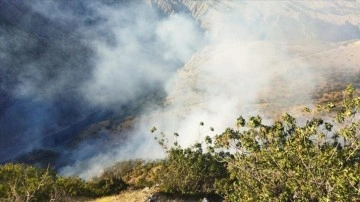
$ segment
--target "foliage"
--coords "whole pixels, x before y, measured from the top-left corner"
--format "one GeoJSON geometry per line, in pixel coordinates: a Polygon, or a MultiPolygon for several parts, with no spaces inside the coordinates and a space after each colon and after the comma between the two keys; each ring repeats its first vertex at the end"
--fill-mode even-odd
{"type": "Polygon", "coordinates": [[[24,164],[16,164],[8,163],[0,167],[0,201],[18,202],[42,201],[74,201],[76,197],[94,197],[114,194],[126,189],[126,184],[120,179],[105,176],[86,182],[80,178],[72,177],[64,177],[58,176],[56,172],[49,169],[43,169],[24,164]]]}
{"type": "MultiPolygon", "coordinates": [[[[162,162],[160,169],[157,173],[156,181],[161,191],[168,193],[190,194],[194,195],[199,194],[211,194],[215,193],[215,187],[214,185],[216,181],[227,177],[227,173],[225,164],[216,160],[215,156],[208,152],[204,152],[200,143],[196,144],[190,148],[181,148],[175,140],[173,147],[169,147],[167,139],[161,138],[157,138],[167,155],[166,160],[162,162]]],[[[180,134],[174,133],[176,139],[180,134]]]]}
{"type": "Polygon", "coordinates": [[[218,187],[218,191],[228,201],[358,201],[360,197],[360,166],[359,162],[360,152],[359,130],[360,122],[356,114],[360,108],[360,97],[356,97],[354,88],[350,85],[344,92],[344,100],[341,106],[336,106],[330,102],[327,106],[317,106],[317,111],[322,113],[323,118],[314,117],[306,121],[304,125],[297,124],[295,118],[287,114],[270,126],[263,124],[260,116],[250,117],[247,122],[240,116],[236,129],[228,128],[223,134],[215,136],[214,150],[228,150],[233,151],[231,155],[220,160],[227,162],[230,177],[225,183],[218,187]],[[333,121],[328,117],[333,109],[337,110],[333,121]]]}
{"type": "Polygon", "coordinates": [[[160,167],[161,161],[148,161],[137,159],[134,160],[122,161],[115,164],[115,165],[110,167],[103,172],[102,178],[106,176],[106,177],[110,177],[114,178],[121,179],[127,184],[139,188],[150,187],[156,184],[156,174],[160,167]]]}
{"type": "MultiPolygon", "coordinates": [[[[71,201],[74,197],[83,196],[92,197],[115,194],[125,189],[130,185],[135,187],[158,186],[160,191],[171,194],[204,195],[216,193],[221,195],[226,201],[360,201],[360,122],[359,118],[360,100],[352,86],[348,86],[343,93],[343,102],[339,104],[330,103],[318,106],[314,109],[305,108],[304,112],[309,113],[299,119],[285,113],[280,119],[269,125],[265,124],[260,116],[254,116],[247,119],[241,117],[237,118],[236,127],[229,127],[222,133],[211,138],[206,136],[204,143],[197,143],[189,148],[182,148],[177,141],[179,134],[174,132],[175,142],[169,143],[169,137],[162,133],[155,138],[162,147],[166,155],[166,159],[158,161],[133,160],[120,162],[109,168],[99,177],[87,182],[75,177],[61,177],[49,169],[42,169],[22,164],[6,164],[0,167],[0,201],[71,201]]],[[[154,128],[150,130],[154,133],[158,130],[154,128]]],[[[200,121],[200,127],[205,124],[200,121]]]]}
{"type": "Polygon", "coordinates": [[[88,190],[88,193],[93,196],[102,196],[111,195],[119,193],[127,188],[127,184],[121,179],[117,178],[103,176],[100,178],[96,178],[89,182],[88,182],[85,190],[88,190]]]}
{"type": "Polygon", "coordinates": [[[3,201],[49,201],[51,197],[52,189],[52,185],[54,181],[54,176],[49,169],[40,169],[22,164],[6,164],[0,167],[0,199],[3,201]]]}
{"type": "MultiPolygon", "coordinates": [[[[168,137],[163,134],[156,138],[168,156],[162,166],[160,172],[161,176],[158,182],[162,191],[169,193],[180,193],[184,194],[203,193],[215,191],[227,201],[360,201],[360,145],[359,136],[360,122],[358,112],[360,108],[360,97],[356,96],[356,91],[352,86],[348,86],[343,93],[343,102],[338,105],[331,103],[317,106],[313,111],[308,108],[303,110],[311,115],[304,115],[300,120],[299,124],[297,119],[289,114],[285,114],[271,125],[264,124],[261,116],[254,116],[247,119],[239,116],[235,128],[228,128],[222,133],[211,138],[206,136],[205,144],[196,143],[192,148],[181,148],[176,141],[169,148],[168,137]],[[202,150],[206,147],[206,152],[202,150]]],[[[155,127],[150,131],[155,132],[155,127]]],[[[203,121],[199,125],[204,126],[203,121]]]]}
{"type": "Polygon", "coordinates": [[[54,183],[56,190],[56,194],[59,196],[56,198],[63,198],[68,196],[72,197],[77,196],[96,196],[99,194],[95,194],[89,183],[87,183],[83,180],[79,178],[75,177],[58,177],[54,183]]]}

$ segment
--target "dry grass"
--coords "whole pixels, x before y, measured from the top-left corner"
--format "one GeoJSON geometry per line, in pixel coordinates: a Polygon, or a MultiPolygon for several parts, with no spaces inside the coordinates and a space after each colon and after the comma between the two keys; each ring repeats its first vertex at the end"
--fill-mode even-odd
{"type": "Polygon", "coordinates": [[[157,189],[155,188],[145,188],[141,190],[127,190],[120,193],[119,195],[105,197],[99,198],[88,202],[143,202],[147,201],[148,197],[153,194],[157,192],[157,189]]]}

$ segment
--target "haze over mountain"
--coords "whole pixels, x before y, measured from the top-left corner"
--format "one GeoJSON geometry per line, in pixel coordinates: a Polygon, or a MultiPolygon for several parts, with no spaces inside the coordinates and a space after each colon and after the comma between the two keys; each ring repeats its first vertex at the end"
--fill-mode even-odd
{"type": "Polygon", "coordinates": [[[117,161],[132,158],[160,158],[164,155],[148,131],[154,126],[168,134],[179,132],[181,145],[188,145],[201,140],[204,136],[219,133],[233,122],[239,114],[247,115],[265,114],[269,122],[284,110],[296,112],[297,107],[313,104],[317,95],[324,96],[323,91],[330,91],[350,83],[359,84],[358,80],[360,60],[360,1],[246,1],[224,0],[215,1],[167,0],[123,1],[11,1],[0,1],[0,161],[26,160],[34,162],[49,160],[64,174],[88,178],[97,174],[105,167],[117,161]],[[198,127],[201,121],[205,122],[205,127],[198,127]],[[214,133],[209,130],[210,126],[215,128],[214,133]]]}

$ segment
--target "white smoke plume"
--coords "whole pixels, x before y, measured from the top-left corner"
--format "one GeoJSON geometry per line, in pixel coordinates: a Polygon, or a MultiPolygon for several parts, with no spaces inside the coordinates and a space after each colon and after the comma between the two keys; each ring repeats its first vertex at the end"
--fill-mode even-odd
{"type": "MultiPolygon", "coordinates": [[[[312,105],[312,96],[317,86],[322,82],[323,76],[319,67],[328,68],[322,59],[308,57],[308,54],[321,53],[333,43],[343,39],[347,40],[359,38],[359,31],[357,26],[348,24],[348,27],[335,19],[324,21],[316,19],[311,19],[307,10],[316,5],[310,4],[308,8],[289,2],[248,2],[229,1],[223,4],[219,3],[206,14],[200,18],[202,25],[207,28],[208,45],[192,57],[180,71],[167,82],[166,88],[168,96],[166,106],[143,116],[143,124],[144,132],[153,125],[171,136],[172,132],[178,132],[180,136],[179,142],[187,147],[197,141],[202,141],[204,136],[219,133],[229,126],[233,126],[234,122],[239,115],[251,116],[264,113],[269,121],[283,110],[294,110],[290,107],[312,105]],[[325,28],[331,31],[330,33],[320,33],[320,28],[325,28]],[[341,34],[343,27],[351,31],[341,34]],[[327,40],[329,44],[320,44],[321,40],[327,40]],[[199,126],[199,122],[206,122],[204,127],[199,126]],[[210,127],[214,127],[216,132],[210,132],[210,127]],[[290,10],[289,6],[295,6],[296,9],[290,10]],[[274,112],[273,116],[269,115],[267,111],[274,112]],[[309,46],[301,50],[300,46],[309,46]]],[[[331,12],[320,3],[318,6],[325,11],[331,12]]],[[[333,6],[340,10],[344,8],[338,5],[333,6]]]]}
{"type": "Polygon", "coordinates": [[[101,24],[101,29],[107,34],[111,36],[111,41],[104,41],[95,39],[92,43],[94,48],[97,53],[96,63],[96,67],[93,73],[93,77],[84,87],[83,92],[91,103],[107,106],[111,106],[125,104],[144,92],[144,90],[150,89],[154,86],[163,84],[177,68],[184,64],[197,49],[202,46],[201,30],[189,16],[181,15],[173,15],[166,18],[159,16],[159,14],[155,9],[140,3],[131,3],[125,7],[111,7],[100,5],[96,9],[98,15],[105,19],[105,23],[101,24]],[[186,33],[181,32],[186,29],[186,33]],[[199,42],[194,45],[194,41],[199,42]]]}
{"type": "MultiPolygon", "coordinates": [[[[78,175],[83,178],[89,178],[98,174],[105,168],[118,161],[133,158],[160,158],[164,155],[149,131],[153,126],[170,135],[174,132],[180,133],[179,142],[186,147],[200,140],[206,135],[213,135],[232,125],[237,116],[242,115],[249,116],[289,107],[311,104],[313,91],[325,79],[320,70],[342,63],[335,59],[330,66],[327,59],[337,54],[341,45],[348,51],[357,50],[359,45],[356,41],[359,37],[359,21],[353,18],[358,12],[359,2],[329,2],[321,1],[314,2],[254,1],[219,1],[210,6],[207,11],[195,20],[190,13],[180,12],[167,16],[160,15],[155,8],[137,2],[115,7],[102,4],[91,5],[96,15],[104,21],[95,31],[83,29],[94,39],[91,43],[96,54],[95,67],[90,78],[81,89],[89,102],[98,106],[112,107],[132,101],[154,85],[161,85],[168,95],[162,106],[154,104],[146,108],[137,120],[127,143],[109,151],[101,152],[93,157],[62,169],[62,173],[68,175],[78,175]],[[204,122],[206,126],[200,127],[199,122],[204,122]],[[211,132],[209,127],[214,127],[215,131],[211,132]]],[[[350,62],[342,65],[349,66],[356,64],[350,62]]],[[[78,155],[87,150],[78,149],[78,155]]],[[[274,118],[268,115],[267,120],[274,118]]]]}

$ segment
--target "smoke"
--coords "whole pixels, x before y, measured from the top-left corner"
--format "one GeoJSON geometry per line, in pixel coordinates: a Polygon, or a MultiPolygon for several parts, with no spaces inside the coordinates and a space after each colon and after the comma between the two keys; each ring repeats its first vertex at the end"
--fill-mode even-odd
{"type": "Polygon", "coordinates": [[[81,34],[75,30],[77,22],[67,21],[54,21],[32,9],[31,4],[21,1],[2,1],[0,5],[0,50],[1,54],[0,81],[0,161],[7,161],[22,153],[41,147],[47,144],[43,137],[76,121],[89,113],[83,102],[82,96],[78,92],[78,87],[89,76],[88,72],[92,67],[91,62],[88,58],[92,55],[92,51],[85,44],[81,43],[81,34]],[[82,103],[81,106],[75,103],[82,103]]]}
{"type": "MultiPolygon", "coordinates": [[[[167,101],[165,106],[144,115],[142,123],[143,134],[153,126],[170,136],[174,131],[180,134],[179,143],[187,147],[197,141],[202,141],[205,136],[220,133],[228,126],[232,126],[239,115],[251,116],[275,110],[284,110],[288,106],[311,104],[312,100],[312,93],[317,86],[316,72],[313,68],[313,64],[301,59],[288,49],[294,44],[311,43],[320,36],[309,37],[298,31],[304,22],[287,15],[283,15],[280,8],[277,18],[266,10],[278,5],[276,2],[264,3],[256,3],[244,2],[240,3],[232,2],[231,8],[221,5],[210,10],[207,15],[201,17],[201,23],[207,30],[208,45],[192,57],[181,70],[166,83],[167,101]],[[206,122],[204,127],[199,126],[199,122],[206,122]],[[210,131],[210,127],[215,128],[214,132],[210,131]],[[276,84],[274,80],[283,80],[276,84]]],[[[280,111],[265,117],[268,121],[281,112],[280,111]]]]}
{"type": "Polygon", "coordinates": [[[0,110],[0,133],[3,142],[34,142],[22,150],[21,145],[13,149],[2,147],[0,158],[39,148],[44,148],[56,145],[63,155],[61,173],[67,175],[76,175],[88,179],[99,174],[102,170],[118,161],[134,158],[155,159],[165,157],[163,152],[150,133],[150,129],[154,126],[169,136],[175,132],[181,134],[178,140],[182,146],[188,146],[198,141],[202,141],[204,136],[218,134],[233,123],[239,115],[250,116],[260,114],[270,123],[283,110],[296,112],[296,107],[312,104],[314,91],[326,78],[322,72],[337,65],[351,65],[333,58],[340,52],[355,50],[356,45],[348,41],[359,39],[359,21],[353,17],[357,13],[356,2],[309,2],[217,1],[182,1],[181,5],[190,9],[173,9],[179,11],[166,15],[154,4],[148,5],[141,1],[108,1],[100,2],[68,1],[35,1],[31,4],[7,3],[6,9],[17,13],[15,24],[6,13],[1,15],[3,22],[0,36],[0,58],[6,67],[0,69],[1,75],[7,75],[6,79],[0,77],[0,95],[12,95],[11,99],[0,100],[4,106],[0,110]],[[136,115],[132,128],[125,131],[102,129],[97,132],[96,138],[83,139],[74,149],[63,146],[92,123],[111,118],[110,113],[121,119],[130,115],[136,115]],[[19,134],[11,139],[9,133],[19,134]],[[191,8],[200,9],[196,13],[191,8]],[[114,139],[120,141],[108,143],[114,139]],[[328,58],[334,59],[329,63],[328,58]],[[107,139],[114,136],[119,138],[107,139]]]}
{"type": "MultiPolygon", "coordinates": [[[[323,20],[322,17],[333,13],[323,5],[295,3],[291,2],[247,2],[217,3],[199,18],[199,22],[206,32],[199,34],[189,18],[178,15],[172,15],[156,26],[154,41],[165,45],[157,52],[166,62],[175,61],[187,62],[184,66],[174,74],[168,74],[164,77],[160,76],[167,95],[164,105],[152,105],[143,111],[131,134],[131,138],[123,146],[96,156],[87,161],[83,161],[64,169],[62,173],[79,175],[84,178],[88,178],[97,174],[103,169],[116,161],[131,158],[162,158],[163,154],[160,148],[153,139],[149,131],[154,126],[170,138],[175,131],[180,134],[178,140],[181,145],[188,146],[203,140],[204,136],[221,133],[226,127],[232,126],[238,115],[250,116],[260,114],[265,114],[265,121],[269,122],[284,110],[289,110],[297,113],[297,107],[311,105],[313,101],[313,94],[315,90],[325,78],[319,67],[324,68],[330,67],[318,58],[307,57],[311,54],[320,54],[329,48],[334,48],[333,43],[339,41],[345,41],[359,38],[359,30],[356,24],[341,22],[349,13],[330,19],[323,20]],[[191,53],[198,49],[200,43],[206,42],[206,46],[190,57],[191,53]],[[322,10],[324,16],[316,16],[312,9],[322,10]],[[205,126],[200,126],[199,122],[204,122],[205,126]],[[216,128],[214,132],[210,127],[216,128]]],[[[120,76],[112,76],[106,75],[100,78],[114,80],[120,76]]],[[[343,8],[335,5],[335,10],[343,8]]],[[[154,76],[158,75],[155,68],[154,76]]]]}
{"type": "MultiPolygon", "coordinates": [[[[323,60],[308,58],[308,54],[321,54],[327,47],[318,41],[334,42],[359,38],[359,30],[356,25],[339,23],[336,18],[325,22],[315,18],[301,5],[284,2],[232,2],[231,8],[216,7],[208,16],[203,16],[203,25],[207,27],[209,40],[208,46],[193,56],[176,76],[168,83],[167,90],[169,103],[165,108],[155,112],[155,117],[164,116],[154,125],[170,134],[173,130],[184,136],[179,140],[186,145],[192,144],[196,141],[202,141],[201,137],[211,134],[209,127],[214,126],[217,134],[232,125],[237,116],[242,115],[247,116],[261,114],[265,114],[265,118],[270,120],[285,110],[295,110],[297,106],[311,105],[313,101],[313,93],[325,77],[319,68],[329,68],[334,66],[325,66],[323,60]],[[200,120],[208,124],[202,131],[198,129],[200,120]],[[296,7],[290,12],[288,6],[296,7]],[[300,46],[309,46],[302,51],[300,46]],[[326,34],[322,30],[327,30],[326,34]]],[[[150,122],[155,122],[154,116],[150,116],[150,122]]]]}
{"type": "Polygon", "coordinates": [[[103,30],[98,32],[105,33],[109,36],[104,40],[99,40],[100,36],[96,35],[91,43],[97,54],[95,62],[96,66],[92,74],[92,78],[85,84],[82,90],[88,99],[92,104],[110,107],[114,107],[114,105],[124,105],[135,99],[142,94],[163,85],[163,84],[171,74],[188,60],[193,53],[202,46],[201,30],[189,16],[179,14],[167,17],[161,16],[158,11],[150,7],[143,3],[136,2],[125,5],[116,5],[111,7],[104,5],[96,5],[96,14],[105,21],[96,29],[103,30]],[[187,30],[186,35],[180,31],[187,30]],[[196,46],[192,43],[197,40],[196,46]]]}
{"type": "MultiPolygon", "coordinates": [[[[90,104],[101,108],[119,109],[123,106],[127,106],[131,103],[142,103],[142,95],[157,94],[153,91],[164,91],[164,85],[173,74],[190,59],[193,53],[202,48],[206,41],[205,33],[191,16],[181,13],[169,16],[165,16],[155,8],[138,2],[121,5],[123,4],[109,6],[101,4],[92,5],[96,14],[105,21],[99,25],[95,33],[106,33],[107,37],[103,37],[93,33],[93,29],[89,33],[93,38],[91,44],[96,53],[95,66],[91,77],[82,87],[82,92],[90,104]]],[[[155,152],[153,138],[143,131],[137,129],[129,134],[121,134],[121,136],[130,136],[126,143],[121,144],[116,148],[109,149],[105,148],[90,158],[84,157],[84,153],[90,152],[88,148],[94,148],[94,144],[85,142],[70,156],[78,162],[73,166],[63,168],[62,173],[73,175],[79,175],[85,179],[99,173],[99,167],[104,168],[111,165],[116,161],[132,158],[145,157],[157,158],[163,156],[162,151],[155,145],[155,152]]],[[[156,103],[148,102],[148,106],[158,107],[156,103]]]]}
{"type": "MultiPolygon", "coordinates": [[[[3,66],[1,70],[1,88],[2,104],[0,118],[1,147],[0,152],[1,161],[6,161],[34,149],[55,149],[67,158],[72,149],[67,146],[80,132],[93,123],[106,119],[115,111],[115,116],[120,118],[136,114],[145,103],[151,103],[161,98],[165,81],[190,58],[193,53],[203,46],[204,42],[202,30],[190,16],[181,14],[166,16],[155,7],[150,7],[142,1],[117,1],[95,2],[73,1],[66,2],[58,1],[34,1],[30,4],[19,1],[7,1],[2,4],[1,51],[3,66]],[[187,30],[187,34],[180,34],[183,28],[187,30]],[[193,41],[198,41],[194,46],[193,41]]],[[[70,159],[74,161],[92,156],[84,154],[97,144],[84,142],[74,153],[70,159]]],[[[67,163],[68,159],[60,160],[67,163]]]]}
{"type": "MultiPolygon", "coordinates": [[[[21,104],[15,105],[13,100],[9,100],[9,105],[1,116],[1,134],[4,145],[1,152],[6,160],[35,149],[54,149],[62,154],[57,166],[74,163],[74,169],[63,168],[64,172],[69,174],[81,172],[83,178],[86,173],[81,165],[86,165],[86,169],[104,167],[111,164],[113,160],[143,156],[151,147],[142,146],[142,142],[153,142],[141,135],[119,134],[119,136],[130,136],[129,143],[122,143],[120,149],[110,145],[100,150],[101,136],[109,136],[109,130],[99,134],[100,138],[89,138],[78,144],[76,149],[68,147],[86,127],[101,120],[113,118],[106,115],[114,111],[116,116],[121,118],[138,113],[144,103],[151,104],[153,100],[159,99],[159,91],[164,91],[164,84],[190,57],[204,45],[206,40],[202,29],[192,17],[186,14],[166,16],[155,7],[150,7],[141,1],[88,2],[78,1],[64,2],[60,1],[46,2],[36,1],[31,4],[21,4],[9,2],[4,9],[13,6],[15,11],[22,9],[26,12],[19,17],[21,22],[16,25],[15,31],[21,31],[25,34],[14,35],[22,40],[16,39],[10,33],[3,39],[17,44],[5,44],[3,48],[9,55],[4,57],[9,61],[3,74],[8,76],[12,66],[16,66],[16,55],[8,51],[9,47],[17,47],[15,51],[24,49],[24,59],[14,73],[16,77],[12,85],[3,87],[12,95],[11,99],[21,99],[21,104]],[[22,142],[14,148],[7,147],[5,143],[15,144],[22,142]],[[33,38],[28,36],[28,32],[35,33],[33,38]],[[17,133],[17,137],[11,137],[10,133],[17,133]],[[11,125],[10,122],[17,122],[18,125],[11,125]],[[140,99],[150,99],[146,102],[140,99]],[[30,103],[37,103],[35,107],[30,103]]],[[[97,169],[85,175],[87,177],[99,172],[97,169]]]]}

